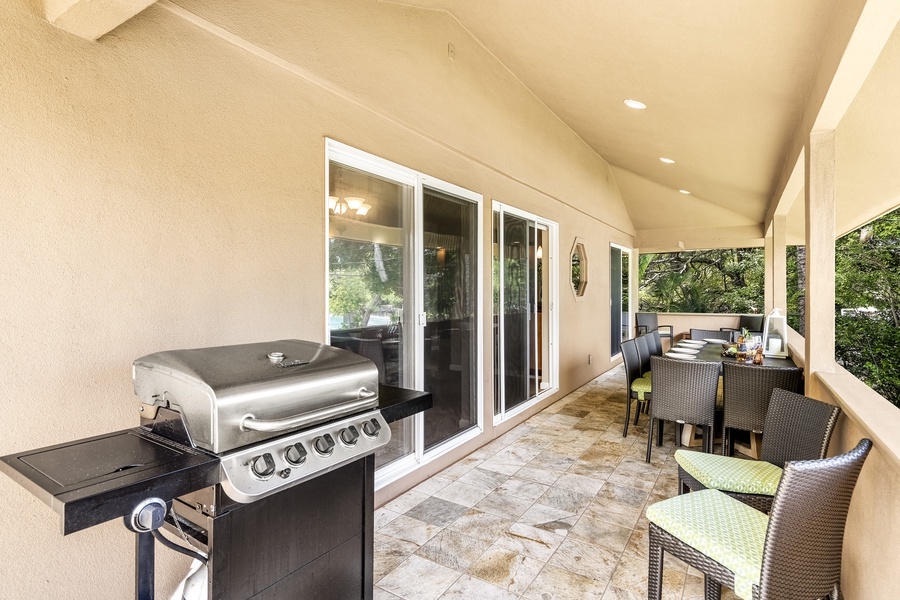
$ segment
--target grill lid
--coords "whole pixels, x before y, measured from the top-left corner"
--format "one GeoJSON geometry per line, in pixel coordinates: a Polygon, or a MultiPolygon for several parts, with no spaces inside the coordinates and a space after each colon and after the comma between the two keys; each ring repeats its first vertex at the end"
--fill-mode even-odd
{"type": "Polygon", "coordinates": [[[348,351],[313,342],[298,340],[281,340],[269,342],[159,352],[136,359],[133,365],[135,394],[147,407],[141,410],[152,414],[156,407],[167,407],[180,413],[194,445],[218,453],[224,452],[377,406],[378,370],[370,360],[348,351]]]}

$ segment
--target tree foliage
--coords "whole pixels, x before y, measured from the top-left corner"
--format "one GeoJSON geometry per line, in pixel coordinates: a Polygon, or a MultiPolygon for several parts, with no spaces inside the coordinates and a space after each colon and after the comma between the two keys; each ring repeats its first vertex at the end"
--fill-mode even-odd
{"type": "Polygon", "coordinates": [[[375,244],[340,238],[332,238],[329,242],[330,267],[329,272],[329,309],[332,317],[341,317],[343,328],[353,328],[367,325],[371,316],[379,313],[397,320],[402,302],[403,257],[401,247],[375,244]]]}
{"type": "Polygon", "coordinates": [[[639,299],[641,310],[653,312],[720,313],[759,313],[763,311],[764,274],[763,251],[757,248],[732,249],[653,254],[642,254],[639,260],[639,273],[641,284],[639,299]]]}
{"type": "Polygon", "coordinates": [[[897,353],[900,349],[900,212],[895,211],[839,239],[836,244],[836,360],[856,376],[900,407],[900,363],[897,359],[897,353]]]}

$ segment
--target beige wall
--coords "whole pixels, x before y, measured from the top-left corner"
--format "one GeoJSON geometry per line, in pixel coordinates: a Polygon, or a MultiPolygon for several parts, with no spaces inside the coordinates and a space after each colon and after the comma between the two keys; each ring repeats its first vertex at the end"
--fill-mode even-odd
{"type": "MultiPolygon", "coordinates": [[[[137,411],[129,377],[133,358],[157,350],[295,337],[322,340],[325,334],[324,193],[324,140],[327,136],[484,194],[486,224],[492,197],[560,222],[560,247],[565,255],[576,235],[587,241],[591,273],[587,299],[577,304],[566,286],[560,292],[561,395],[608,368],[608,246],[611,241],[630,247],[633,230],[607,166],[444,13],[414,11],[392,4],[323,0],[298,3],[184,2],[185,6],[259,46],[254,55],[193,24],[159,2],[94,44],[61,32],[42,20],[35,1],[0,2],[0,266],[0,343],[5,402],[0,427],[0,455],[136,425],[137,411]],[[455,44],[456,60],[447,59],[447,42],[455,44]]],[[[5,477],[0,478],[0,598],[123,598],[132,595],[133,540],[118,521],[62,538],[55,513],[5,477]]],[[[188,562],[170,551],[158,551],[159,596],[170,593],[188,562]]]]}

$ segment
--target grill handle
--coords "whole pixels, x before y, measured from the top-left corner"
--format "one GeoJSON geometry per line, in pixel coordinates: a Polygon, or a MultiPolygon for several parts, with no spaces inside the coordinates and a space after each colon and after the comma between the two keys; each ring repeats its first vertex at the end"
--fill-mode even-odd
{"type": "Polygon", "coordinates": [[[367,408],[372,398],[377,397],[377,392],[368,390],[364,387],[357,392],[359,399],[353,403],[340,405],[310,414],[306,414],[274,420],[265,420],[257,419],[252,415],[246,415],[241,422],[241,429],[262,432],[277,432],[284,431],[307,425],[313,422],[317,422],[346,413],[367,408]]]}

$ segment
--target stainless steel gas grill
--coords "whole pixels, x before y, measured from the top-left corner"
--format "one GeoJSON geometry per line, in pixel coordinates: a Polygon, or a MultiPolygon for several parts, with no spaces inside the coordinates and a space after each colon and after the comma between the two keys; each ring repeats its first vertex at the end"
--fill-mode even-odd
{"type": "Polygon", "coordinates": [[[172,546],[158,530],[162,527],[207,555],[208,598],[212,600],[372,598],[373,586],[374,452],[391,440],[390,422],[430,407],[430,394],[378,385],[378,372],[373,362],[345,350],[295,339],[251,344],[159,352],[133,361],[134,390],[140,401],[141,427],[0,458],[0,468],[60,513],[64,535],[119,517],[136,533],[136,598],[152,600],[154,538],[172,546]]]}
{"type": "Polygon", "coordinates": [[[378,409],[378,371],[371,361],[353,353],[320,344],[297,340],[283,340],[275,342],[160,352],[134,360],[134,388],[141,402],[142,424],[155,433],[181,443],[212,452],[220,456],[220,482],[226,494],[236,502],[252,502],[336,468],[376,450],[390,441],[390,430],[378,409]]]}

